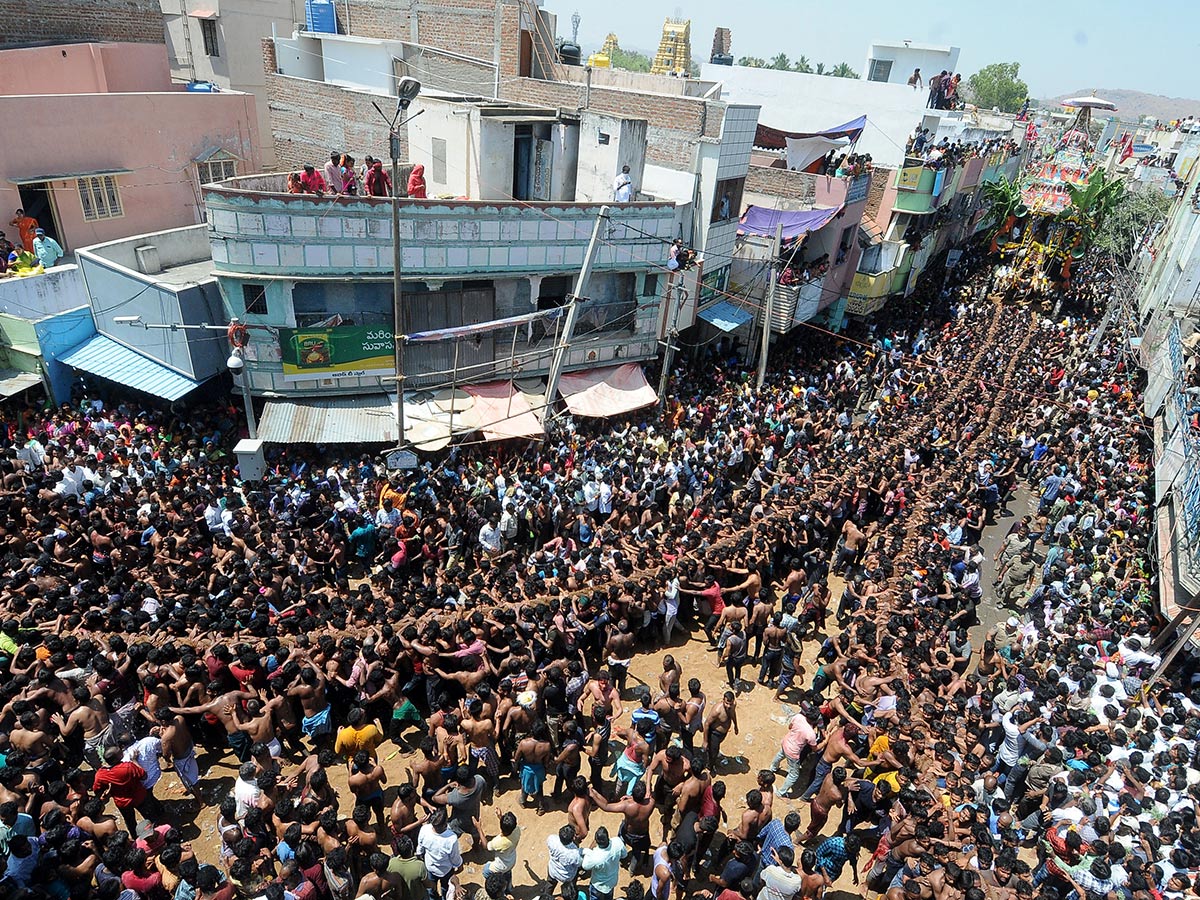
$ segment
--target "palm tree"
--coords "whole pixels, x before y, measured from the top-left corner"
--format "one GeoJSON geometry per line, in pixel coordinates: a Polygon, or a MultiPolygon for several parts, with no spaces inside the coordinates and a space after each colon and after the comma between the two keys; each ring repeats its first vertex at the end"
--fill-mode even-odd
{"type": "Polygon", "coordinates": [[[811,63],[805,55],[801,55],[792,65],[792,70],[799,73],[807,74],[812,73],[813,69],[811,63]]]}
{"type": "Polygon", "coordinates": [[[824,75],[828,74],[825,70],[825,64],[821,62],[817,62],[815,68],[815,74],[820,75],[824,75]]]}
{"type": "Polygon", "coordinates": [[[853,70],[847,63],[841,61],[829,74],[833,77],[855,79],[859,77],[858,73],[853,70]]]}
{"type": "Polygon", "coordinates": [[[997,179],[986,183],[982,186],[981,195],[984,203],[988,205],[986,220],[989,228],[994,230],[993,238],[1008,230],[1010,218],[1016,215],[1022,204],[1019,185],[1005,176],[1001,176],[997,179]]]}
{"type": "Polygon", "coordinates": [[[772,58],[770,64],[770,68],[778,70],[789,70],[791,66],[790,61],[786,53],[781,52],[772,58]]]}
{"type": "Polygon", "coordinates": [[[766,68],[766,63],[764,59],[756,57],[744,56],[739,59],[737,64],[740,66],[758,68],[766,68]]]}
{"type": "Polygon", "coordinates": [[[1070,184],[1065,185],[1072,204],[1060,214],[1059,219],[1073,224],[1081,230],[1084,248],[1091,244],[1107,216],[1124,201],[1126,189],[1124,181],[1108,177],[1103,170],[1096,170],[1083,188],[1070,184]]]}

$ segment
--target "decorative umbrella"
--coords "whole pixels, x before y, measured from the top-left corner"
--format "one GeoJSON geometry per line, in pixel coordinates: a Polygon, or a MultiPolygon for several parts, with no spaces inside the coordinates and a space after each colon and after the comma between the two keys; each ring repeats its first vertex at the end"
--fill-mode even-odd
{"type": "Polygon", "coordinates": [[[1116,104],[1109,101],[1091,94],[1091,96],[1072,98],[1061,101],[1061,103],[1064,107],[1112,110],[1117,110],[1116,104]]]}

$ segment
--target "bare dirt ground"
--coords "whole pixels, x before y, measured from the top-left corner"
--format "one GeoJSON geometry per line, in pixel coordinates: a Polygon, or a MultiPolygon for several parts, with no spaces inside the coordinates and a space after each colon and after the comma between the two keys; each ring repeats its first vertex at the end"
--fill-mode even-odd
{"type": "MultiPolygon", "coordinates": [[[[737,709],[740,732],[725,739],[722,749],[729,761],[713,774],[727,784],[726,814],[736,824],[747,791],[755,787],[757,773],[772,762],[793,709],[786,703],[773,702],[773,689],[754,684],[757,666],[747,665],[737,709]]],[[[202,807],[185,798],[174,772],[166,772],[155,793],[166,804],[169,821],[181,827],[203,861],[216,862],[219,858],[219,839],[216,834],[217,804],[231,790],[237,771],[236,759],[230,754],[201,753],[199,758],[206,801],[202,807]]],[[[532,900],[545,873],[546,838],[566,823],[566,802],[549,802],[545,816],[520,806],[519,786],[515,777],[502,780],[493,808],[516,813],[522,831],[517,868],[513,873],[514,893],[519,900],[532,900]]],[[[724,669],[716,664],[716,653],[710,650],[701,630],[686,637],[677,633],[672,646],[638,654],[631,664],[626,700],[633,702],[634,692],[649,684],[655,691],[664,655],[672,653],[683,669],[682,684],[692,677],[699,678],[712,703],[726,687],[724,669]]],[[[980,624],[972,629],[972,641],[978,648],[986,630],[1009,614],[996,606],[990,586],[992,571],[990,558],[1013,520],[1006,515],[985,531],[982,544],[988,558],[984,571],[985,599],[979,608],[980,624]]],[[[379,750],[390,786],[384,797],[389,807],[394,797],[394,786],[405,779],[405,771],[415,756],[388,741],[379,750]]],[[[460,880],[469,898],[482,883],[481,868],[491,855],[485,850],[467,854],[460,880]]],[[[831,900],[852,900],[866,889],[852,885],[849,866],[827,896],[831,900]]],[[[341,767],[329,773],[331,782],[339,791],[342,816],[349,816],[352,798],[346,783],[346,769],[341,767]]],[[[792,809],[799,810],[804,828],[811,818],[806,804],[777,796],[773,815],[781,820],[792,809]]],[[[810,684],[822,635],[807,641],[803,661],[807,672],[801,683],[810,684]]],[[[591,817],[591,832],[603,824],[615,835],[621,816],[594,810],[591,817]]],[[[1019,515],[1030,505],[1029,494],[1022,488],[1009,507],[1019,515]]],[[[490,835],[496,832],[496,815],[485,808],[481,822],[490,835]]],[[[835,601],[842,593],[843,582],[834,575],[828,583],[835,601]]],[[[829,837],[842,819],[836,810],[822,833],[829,837]]],[[[657,814],[650,831],[657,847],[661,832],[657,814]]],[[[695,879],[687,890],[690,896],[707,886],[695,879]]],[[[284,776],[294,771],[299,759],[285,764],[284,776]]],[[[634,879],[624,870],[621,882],[622,888],[634,879]]],[[[640,879],[648,889],[648,873],[642,871],[640,879]]],[[[612,750],[614,757],[621,745],[617,741],[612,750]]],[[[865,869],[865,851],[859,865],[865,869]]],[[[631,702],[626,703],[625,724],[631,702]]]]}

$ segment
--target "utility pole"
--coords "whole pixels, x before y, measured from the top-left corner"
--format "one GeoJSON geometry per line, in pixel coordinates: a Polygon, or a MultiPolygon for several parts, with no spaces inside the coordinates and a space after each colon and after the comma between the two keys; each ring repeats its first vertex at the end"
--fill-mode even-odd
{"type": "Polygon", "coordinates": [[[765,380],[769,350],[771,322],[774,310],[774,298],[777,284],[778,272],[778,259],[782,237],[782,220],[777,225],[771,248],[770,267],[771,265],[769,288],[763,312],[761,343],[757,377],[757,388],[762,389],[765,380]]]}
{"type": "Polygon", "coordinates": [[[665,405],[666,394],[675,348],[673,341],[678,336],[677,323],[679,312],[682,305],[689,297],[688,290],[681,285],[677,287],[668,282],[668,300],[666,338],[664,356],[658,390],[658,402],[660,407],[665,405]],[[678,295],[678,301],[674,298],[678,295]]]}
{"type": "Polygon", "coordinates": [[[391,163],[392,201],[391,216],[393,260],[394,341],[397,391],[397,448],[405,445],[404,389],[404,336],[406,332],[405,309],[402,298],[402,254],[399,231],[399,160],[401,149],[399,129],[424,112],[424,109],[400,121],[403,115],[420,92],[421,84],[415,78],[403,77],[397,84],[397,103],[395,113],[389,118],[375,101],[371,103],[389,127],[389,148],[391,163]]]}
{"type": "Polygon", "coordinates": [[[552,409],[568,351],[573,337],[580,301],[585,299],[592,268],[601,239],[601,231],[609,217],[610,209],[609,205],[603,205],[599,211],[578,277],[575,289],[571,297],[559,345],[555,350],[547,382],[546,405],[543,414],[545,433],[549,433],[552,409]]]}

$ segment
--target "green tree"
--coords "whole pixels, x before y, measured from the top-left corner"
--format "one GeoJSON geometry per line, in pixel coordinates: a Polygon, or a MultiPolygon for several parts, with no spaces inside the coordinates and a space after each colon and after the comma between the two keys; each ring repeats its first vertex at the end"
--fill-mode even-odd
{"type": "Polygon", "coordinates": [[[636,51],[626,50],[618,47],[614,49],[610,56],[612,67],[629,71],[640,72],[650,72],[652,62],[650,57],[636,51]]]}
{"type": "Polygon", "coordinates": [[[791,66],[790,60],[786,53],[781,52],[774,56],[770,62],[770,68],[778,70],[789,70],[791,66]]]}
{"type": "Polygon", "coordinates": [[[757,68],[767,68],[767,63],[763,58],[747,56],[744,56],[738,59],[737,64],[741,66],[757,68]]]}
{"type": "Polygon", "coordinates": [[[997,180],[986,182],[981,189],[981,196],[988,209],[986,217],[987,226],[996,233],[1005,226],[1010,216],[1016,215],[1021,205],[1021,197],[1019,185],[1002,175],[997,180]]]}
{"type": "Polygon", "coordinates": [[[1097,249],[1112,256],[1121,264],[1128,264],[1132,259],[1135,248],[1150,228],[1165,219],[1170,210],[1172,200],[1160,191],[1152,189],[1131,189],[1126,192],[1121,202],[1114,207],[1098,228],[1094,244],[1097,249]]]}
{"type": "Polygon", "coordinates": [[[1028,86],[1019,76],[1020,63],[1015,62],[995,63],[984,67],[967,80],[967,90],[970,100],[977,106],[984,109],[999,108],[1002,112],[1017,113],[1028,94],[1028,86]]]}
{"type": "Polygon", "coordinates": [[[829,74],[825,69],[825,64],[821,62],[816,63],[814,72],[818,75],[824,75],[829,74]]]}
{"type": "Polygon", "coordinates": [[[1073,225],[1082,231],[1082,244],[1085,249],[1093,244],[1102,228],[1115,210],[1124,203],[1127,193],[1125,181],[1107,176],[1103,170],[1097,170],[1092,175],[1085,186],[1065,185],[1072,204],[1059,214],[1058,219],[1073,225]]]}
{"type": "Polygon", "coordinates": [[[813,69],[812,65],[808,58],[804,55],[801,55],[792,65],[792,71],[807,74],[812,73],[813,69]]]}
{"type": "Polygon", "coordinates": [[[858,79],[859,75],[845,62],[841,62],[832,70],[828,73],[833,77],[854,79],[858,79]]]}

